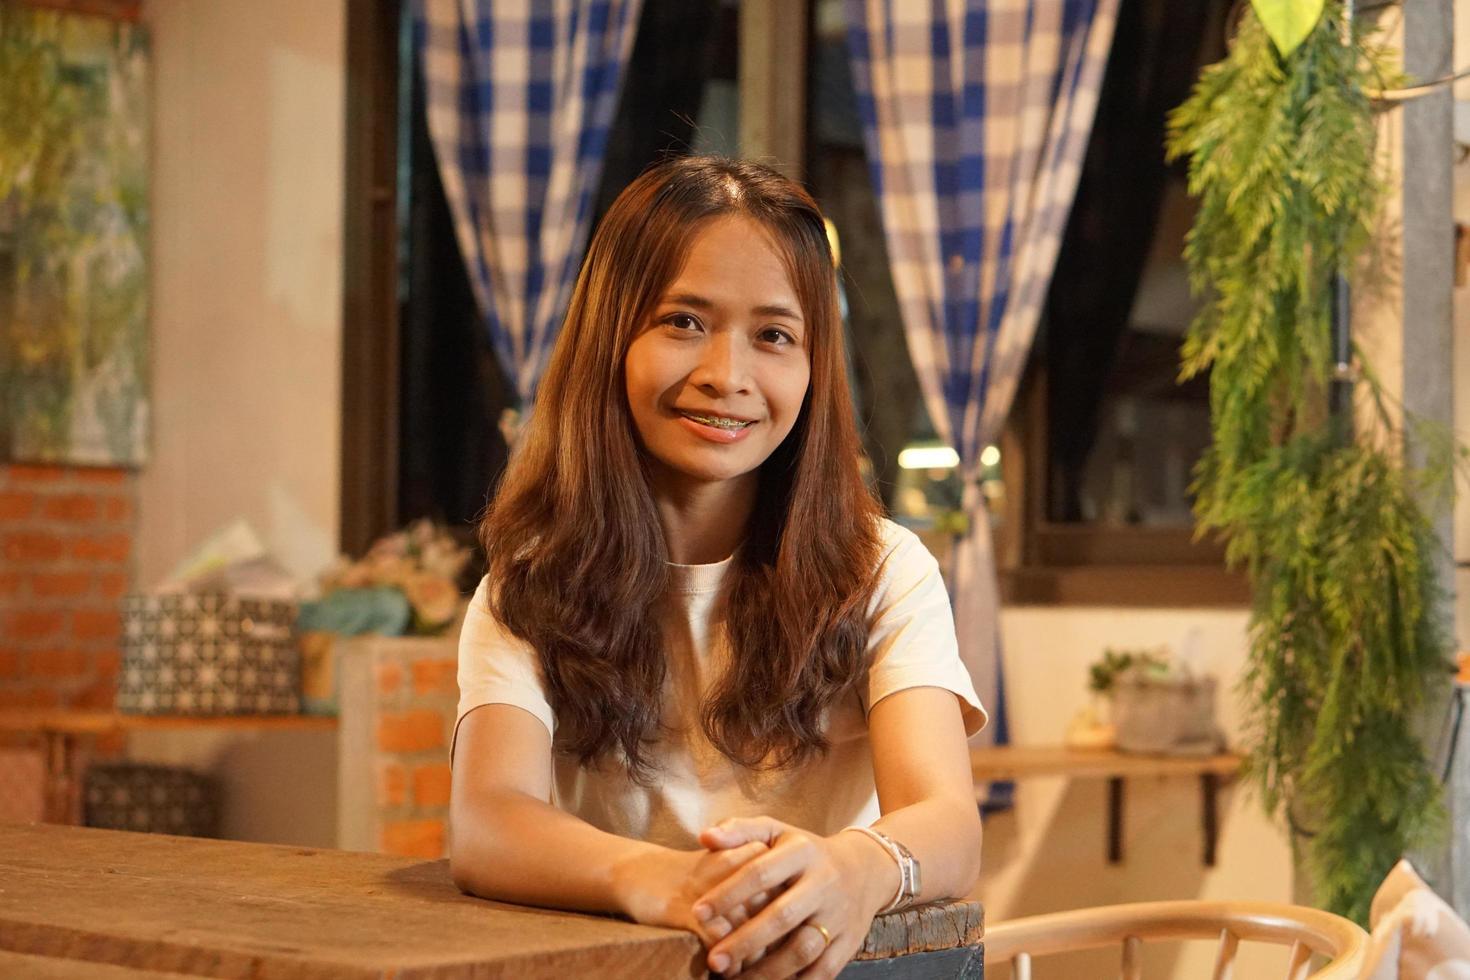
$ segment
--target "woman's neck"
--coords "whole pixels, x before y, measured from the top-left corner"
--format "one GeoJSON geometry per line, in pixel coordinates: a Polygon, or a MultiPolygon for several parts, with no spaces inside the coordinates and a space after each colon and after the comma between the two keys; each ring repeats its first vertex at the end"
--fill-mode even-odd
{"type": "Polygon", "coordinates": [[[656,481],[653,492],[663,531],[670,562],[692,565],[716,563],[730,557],[743,540],[755,500],[758,482],[756,473],[715,484],[703,483],[691,484],[680,481],[656,481]]]}

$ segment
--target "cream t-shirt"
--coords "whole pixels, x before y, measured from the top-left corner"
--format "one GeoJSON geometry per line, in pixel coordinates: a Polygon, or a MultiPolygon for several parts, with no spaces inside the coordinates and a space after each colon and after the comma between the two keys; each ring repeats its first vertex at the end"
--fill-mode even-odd
{"type": "MultiPolygon", "coordinates": [[[[663,633],[668,664],[662,717],[668,734],[655,745],[650,757],[658,768],[652,786],[639,786],[615,762],[589,768],[559,754],[555,757],[553,804],[608,832],[678,848],[695,848],[700,830],[728,817],[767,815],[824,836],[850,825],[868,825],[880,817],[866,721],[870,707],[889,695],[914,687],[937,687],[953,692],[960,700],[966,734],[978,732],[988,719],[958,654],[950,603],[935,560],[915,535],[890,521],[883,521],[882,574],[871,599],[867,678],[830,710],[827,733],[831,749],[796,770],[757,772],[727,759],[705,738],[699,722],[700,703],[728,661],[727,638],[711,613],[730,560],[710,565],[673,565],[663,633]]],[[[537,717],[554,736],[556,720],[546,697],[538,657],[528,645],[507,630],[489,613],[483,579],[470,605],[460,638],[458,680],[461,694],[456,725],[474,708],[493,703],[514,705],[537,717]]]]}

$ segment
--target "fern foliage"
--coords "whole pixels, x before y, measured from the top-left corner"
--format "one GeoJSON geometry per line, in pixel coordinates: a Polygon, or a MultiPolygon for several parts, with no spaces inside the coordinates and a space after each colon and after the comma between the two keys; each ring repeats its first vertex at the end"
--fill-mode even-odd
{"type": "Polygon", "coordinates": [[[1414,715],[1447,668],[1447,646],[1438,615],[1427,471],[1406,466],[1402,432],[1370,372],[1363,372],[1364,410],[1356,423],[1326,409],[1333,368],[1331,313],[1333,276],[1351,272],[1371,237],[1383,197],[1368,90],[1394,75],[1383,55],[1358,28],[1345,29],[1342,0],[1330,0],[1312,33],[1282,59],[1248,6],[1226,59],[1205,69],[1190,97],[1169,118],[1169,154],[1189,160],[1189,188],[1200,206],[1185,247],[1193,288],[1206,299],[1183,348],[1182,376],[1210,372],[1212,444],[1196,469],[1197,526],[1226,539],[1228,560],[1249,572],[1253,596],[1249,657],[1241,685],[1249,709],[1252,771],[1267,809],[1300,830],[1318,904],[1365,923],[1373,890],[1400,856],[1434,832],[1441,817],[1440,791],[1413,728],[1414,715]]]}

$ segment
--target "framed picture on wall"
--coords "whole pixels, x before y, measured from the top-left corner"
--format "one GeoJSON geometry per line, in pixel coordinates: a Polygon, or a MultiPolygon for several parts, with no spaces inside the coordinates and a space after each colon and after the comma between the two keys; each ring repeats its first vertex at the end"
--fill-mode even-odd
{"type": "Polygon", "coordinates": [[[148,430],[148,249],[149,48],[145,30],[134,21],[24,4],[0,3],[0,162],[0,461],[134,467],[145,461],[148,430]]]}

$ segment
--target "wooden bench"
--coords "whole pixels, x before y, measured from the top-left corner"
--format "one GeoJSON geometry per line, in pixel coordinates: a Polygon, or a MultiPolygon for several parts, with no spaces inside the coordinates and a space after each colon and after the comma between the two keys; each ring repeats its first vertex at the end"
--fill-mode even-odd
{"type": "MultiPolygon", "coordinates": [[[[446,861],[425,862],[374,854],[139,834],[60,826],[0,824],[0,974],[67,976],[83,972],[126,980],[173,974],[220,977],[295,977],[328,980],[501,977],[523,980],[569,980],[576,977],[697,978],[706,976],[700,944],[690,933],[637,925],[613,918],[502,904],[463,895],[451,884],[446,861]]],[[[983,978],[983,912],[976,902],[928,906],[876,920],[859,958],[842,975],[849,980],[913,978],[983,978]]]]}

